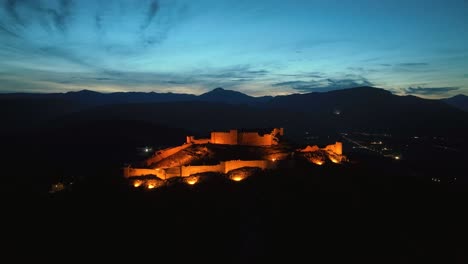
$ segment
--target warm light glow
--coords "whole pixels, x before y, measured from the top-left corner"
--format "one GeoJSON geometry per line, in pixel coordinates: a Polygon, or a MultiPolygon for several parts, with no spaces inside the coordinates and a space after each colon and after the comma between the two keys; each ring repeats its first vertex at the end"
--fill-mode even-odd
{"type": "Polygon", "coordinates": [[[274,158],[270,159],[274,162],[276,161],[276,158],[274,158]]]}
{"type": "Polygon", "coordinates": [[[336,159],[332,157],[330,157],[330,160],[334,163],[338,163],[340,162],[336,159]]]}
{"type": "Polygon", "coordinates": [[[236,175],[234,176],[233,177],[232,175],[231,180],[236,181],[238,182],[243,180],[245,177],[241,175],[236,175]]]}
{"type": "Polygon", "coordinates": [[[397,160],[399,160],[401,158],[398,156],[393,157],[397,160]]]}
{"type": "Polygon", "coordinates": [[[324,164],[324,161],[320,159],[316,158],[313,158],[312,160],[311,158],[311,162],[317,165],[321,165],[324,164]]]}
{"type": "Polygon", "coordinates": [[[133,182],[133,186],[136,187],[136,188],[141,186],[144,182],[141,180],[136,180],[133,182]]]}
{"type": "Polygon", "coordinates": [[[189,176],[191,177],[187,177],[185,180],[186,183],[190,185],[193,185],[197,183],[199,179],[197,178],[199,177],[193,176],[189,176]]]}
{"type": "Polygon", "coordinates": [[[153,189],[161,186],[163,184],[159,181],[155,180],[148,180],[146,183],[147,190],[148,189],[153,189]]]}

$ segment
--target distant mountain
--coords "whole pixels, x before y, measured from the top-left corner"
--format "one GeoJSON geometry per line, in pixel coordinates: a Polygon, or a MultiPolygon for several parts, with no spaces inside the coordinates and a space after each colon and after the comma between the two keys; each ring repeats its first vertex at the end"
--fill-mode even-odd
{"type": "Polygon", "coordinates": [[[103,94],[85,90],[63,94],[37,95],[32,94],[22,95],[14,94],[0,95],[0,117],[4,122],[5,128],[10,129],[16,126],[31,123],[37,124],[47,120],[61,118],[73,120],[138,120],[197,131],[204,132],[214,129],[265,127],[284,126],[288,134],[300,138],[307,131],[326,134],[334,132],[353,131],[379,131],[402,134],[435,135],[468,133],[468,113],[451,106],[444,101],[425,99],[413,96],[397,96],[386,90],[372,87],[357,87],[341,90],[270,97],[253,97],[239,92],[217,88],[199,96],[187,94],[159,93],[119,93],[103,94]]]}
{"type": "Polygon", "coordinates": [[[264,103],[272,99],[274,97],[270,96],[256,97],[250,96],[240,92],[231,90],[227,90],[219,87],[211,91],[198,96],[197,100],[211,102],[219,102],[233,104],[253,104],[264,103]]]}
{"type": "Polygon", "coordinates": [[[447,103],[453,106],[468,112],[468,96],[460,94],[449,98],[443,99],[442,100],[447,103]]]}
{"type": "Polygon", "coordinates": [[[197,99],[203,101],[215,102],[230,103],[250,103],[255,100],[255,98],[240,92],[231,90],[226,90],[222,88],[218,87],[211,91],[200,95],[197,99]]]}
{"type": "Polygon", "coordinates": [[[92,106],[113,104],[128,103],[135,103],[158,102],[188,101],[196,100],[196,95],[186,94],[169,93],[141,92],[123,92],[109,93],[107,94],[86,90],[75,92],[69,92],[64,94],[63,97],[68,99],[72,99],[86,105],[92,105],[92,106]]]}

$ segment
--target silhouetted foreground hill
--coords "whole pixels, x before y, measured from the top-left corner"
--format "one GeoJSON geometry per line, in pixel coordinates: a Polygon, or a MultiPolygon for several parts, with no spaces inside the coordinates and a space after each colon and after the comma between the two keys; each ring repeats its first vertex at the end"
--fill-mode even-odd
{"type": "Polygon", "coordinates": [[[443,101],[453,106],[465,111],[468,111],[468,96],[460,94],[449,98],[443,99],[443,101]]]}
{"type": "Polygon", "coordinates": [[[0,140],[2,147],[4,167],[3,173],[8,176],[2,182],[10,188],[3,189],[8,193],[15,192],[27,194],[31,192],[46,193],[53,182],[74,178],[104,185],[111,185],[121,178],[121,170],[125,164],[132,163],[144,159],[145,155],[150,155],[142,150],[147,146],[151,147],[151,152],[161,148],[182,144],[186,134],[192,133],[184,129],[172,128],[136,120],[107,120],[103,119],[95,120],[64,120],[49,122],[38,128],[19,133],[4,135],[0,140]]]}

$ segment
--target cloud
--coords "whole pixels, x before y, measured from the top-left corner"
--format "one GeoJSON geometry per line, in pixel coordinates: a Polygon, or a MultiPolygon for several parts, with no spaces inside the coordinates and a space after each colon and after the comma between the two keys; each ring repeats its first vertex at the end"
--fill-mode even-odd
{"type": "Polygon", "coordinates": [[[425,95],[439,95],[444,94],[448,92],[455,91],[460,89],[460,87],[413,87],[409,87],[403,90],[408,94],[425,95]]]}
{"type": "Polygon", "coordinates": [[[65,32],[67,28],[67,23],[69,18],[71,14],[71,9],[72,1],[70,0],[61,0],[59,4],[59,6],[58,10],[52,9],[46,9],[52,18],[54,24],[56,28],[63,32],[65,32]]]}
{"type": "Polygon", "coordinates": [[[304,81],[300,80],[281,82],[272,84],[273,87],[289,87],[300,92],[323,92],[343,89],[364,86],[374,86],[374,84],[365,78],[361,76],[354,76],[354,78],[345,78],[341,79],[331,78],[304,81]]]}
{"type": "Polygon", "coordinates": [[[251,79],[265,76],[270,73],[268,70],[262,69],[254,69],[249,65],[238,65],[219,69],[209,69],[204,73],[200,73],[201,77],[212,79],[251,79]]]}
{"type": "Polygon", "coordinates": [[[144,21],[141,26],[141,29],[146,29],[151,23],[153,19],[158,11],[160,7],[159,2],[155,0],[152,0],[148,8],[148,12],[147,13],[144,21]]]}
{"type": "Polygon", "coordinates": [[[19,24],[24,25],[24,21],[22,19],[19,15],[17,11],[17,4],[22,1],[16,0],[7,0],[4,5],[4,8],[7,13],[15,22],[19,24]]]}
{"type": "MultiPolygon", "coordinates": [[[[50,24],[54,24],[55,28],[63,33],[66,31],[68,23],[72,14],[72,8],[73,2],[70,0],[61,0],[57,1],[58,7],[54,7],[50,2],[45,3],[35,0],[7,0],[4,5],[3,8],[13,24],[17,24],[24,28],[32,25],[34,20],[37,20],[42,27],[46,30],[50,30],[50,24]]],[[[11,28],[15,28],[12,25],[11,28]]],[[[16,30],[20,30],[17,27],[16,30]]],[[[14,31],[10,29],[10,31],[14,31]]]]}
{"type": "Polygon", "coordinates": [[[0,24],[0,34],[5,34],[11,37],[20,38],[22,38],[19,35],[8,29],[4,26],[0,24]]]}
{"type": "Polygon", "coordinates": [[[300,73],[292,74],[276,74],[277,76],[286,77],[306,78],[323,78],[325,75],[323,73],[319,72],[298,72],[300,73]]]}
{"type": "Polygon", "coordinates": [[[427,66],[430,64],[423,62],[411,62],[409,63],[401,63],[397,64],[397,66],[406,67],[418,67],[427,66]]]}
{"type": "MultiPolygon", "coordinates": [[[[164,91],[172,89],[180,91],[187,91],[192,90],[192,93],[201,93],[211,88],[220,87],[231,89],[245,85],[255,84],[256,81],[255,76],[264,76],[269,72],[262,69],[253,69],[246,65],[242,65],[220,69],[206,70],[202,75],[198,71],[194,72],[171,73],[161,72],[153,72],[119,71],[104,69],[95,66],[93,71],[89,72],[62,72],[51,70],[23,70],[19,72],[5,72],[6,76],[12,77],[9,84],[11,86],[24,88],[30,83],[37,83],[30,89],[46,89],[49,84],[53,87],[62,87],[63,90],[71,90],[80,87],[89,87],[88,90],[94,87],[98,90],[118,87],[123,90],[153,90],[164,91]],[[250,76],[250,78],[237,78],[240,76],[250,76]]],[[[78,64],[88,65],[88,63],[77,58],[63,50],[53,49],[46,50],[60,57],[68,57],[69,60],[74,61],[78,64]]],[[[4,78],[0,78],[0,85],[5,84],[4,78]]]]}

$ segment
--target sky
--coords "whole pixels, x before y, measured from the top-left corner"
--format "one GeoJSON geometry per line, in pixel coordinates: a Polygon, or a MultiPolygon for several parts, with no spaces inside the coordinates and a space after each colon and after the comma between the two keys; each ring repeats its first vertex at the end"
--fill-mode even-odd
{"type": "Polygon", "coordinates": [[[91,0],[0,0],[0,92],[66,92],[86,89],[104,92],[130,91],[187,93],[200,94],[218,87],[239,91],[254,96],[328,91],[359,86],[372,86],[386,89],[400,95],[413,95],[429,98],[441,98],[461,94],[468,95],[468,0],[319,0],[315,1],[283,0],[195,0],[91,0]]]}

